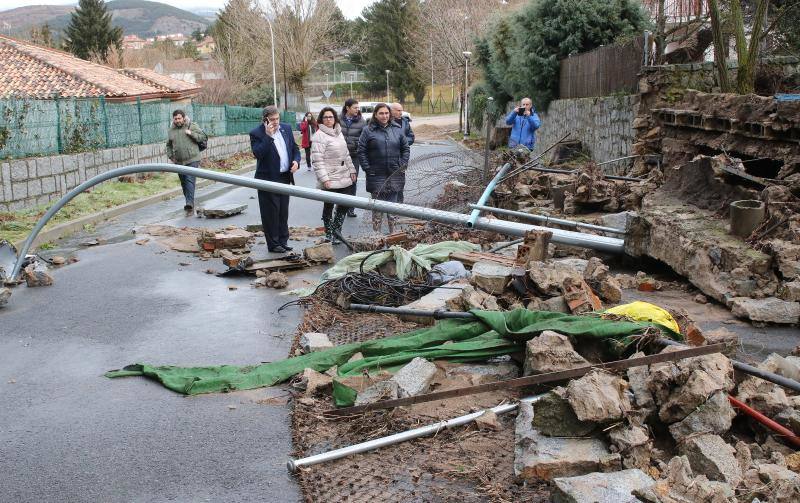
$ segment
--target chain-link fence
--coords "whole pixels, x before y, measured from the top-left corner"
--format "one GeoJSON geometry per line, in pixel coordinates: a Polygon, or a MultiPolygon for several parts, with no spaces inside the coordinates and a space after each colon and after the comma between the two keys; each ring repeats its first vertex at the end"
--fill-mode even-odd
{"type": "Polygon", "coordinates": [[[0,158],[17,158],[78,152],[132,145],[166,142],[172,111],[179,107],[210,136],[245,134],[261,123],[261,109],[233,106],[194,104],[179,105],[168,100],[142,101],[123,103],[107,102],[104,98],[94,99],[61,99],[45,100],[23,99],[0,99],[0,158]]]}

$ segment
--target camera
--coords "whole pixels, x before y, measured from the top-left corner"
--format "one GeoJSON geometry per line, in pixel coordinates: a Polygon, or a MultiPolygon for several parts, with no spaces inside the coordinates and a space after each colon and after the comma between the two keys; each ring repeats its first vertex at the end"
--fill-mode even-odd
{"type": "Polygon", "coordinates": [[[525,111],[526,111],[525,107],[519,107],[517,110],[517,114],[520,115],[524,115],[525,111]]]}

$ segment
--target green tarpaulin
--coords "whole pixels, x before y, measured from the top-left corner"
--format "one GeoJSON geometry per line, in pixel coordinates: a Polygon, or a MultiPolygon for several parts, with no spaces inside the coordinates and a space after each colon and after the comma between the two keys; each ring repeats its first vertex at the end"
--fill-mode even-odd
{"type": "Polygon", "coordinates": [[[338,376],[359,375],[365,370],[393,369],[417,357],[458,362],[481,360],[524,350],[524,343],[545,330],[551,330],[576,338],[579,345],[581,339],[603,340],[609,353],[619,355],[631,341],[631,336],[642,334],[648,327],[655,327],[668,337],[680,340],[680,335],[661,325],[652,323],[606,320],[596,316],[575,316],[552,312],[519,309],[507,312],[472,310],[478,320],[444,320],[431,327],[372,341],[353,343],[276,362],[247,366],[228,365],[199,367],[155,366],[139,363],[106,373],[106,377],[146,376],[157,380],[171,390],[187,395],[248,389],[269,386],[285,381],[309,368],[321,372],[338,365],[338,376]],[[363,353],[363,359],[347,363],[349,359],[357,352],[363,353]]]}

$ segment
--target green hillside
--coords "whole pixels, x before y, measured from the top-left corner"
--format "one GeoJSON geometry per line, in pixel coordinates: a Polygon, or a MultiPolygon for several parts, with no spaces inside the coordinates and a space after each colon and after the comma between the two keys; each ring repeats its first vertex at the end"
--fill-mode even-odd
{"type": "MultiPolygon", "coordinates": [[[[122,27],[126,35],[134,34],[143,37],[173,33],[190,33],[198,28],[203,29],[210,24],[207,19],[193,13],[165,4],[143,0],[114,0],[106,2],[115,24],[122,27]]],[[[0,12],[0,33],[16,36],[26,36],[32,27],[48,23],[55,31],[61,31],[68,25],[73,7],[38,5],[17,8],[0,12]]]]}

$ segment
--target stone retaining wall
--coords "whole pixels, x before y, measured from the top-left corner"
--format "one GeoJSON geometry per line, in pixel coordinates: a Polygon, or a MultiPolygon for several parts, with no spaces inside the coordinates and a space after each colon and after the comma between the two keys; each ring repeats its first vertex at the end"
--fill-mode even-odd
{"type": "MultiPolygon", "coordinates": [[[[146,163],[167,162],[164,143],[137,145],[74,154],[12,160],[0,163],[0,211],[15,211],[42,205],[59,198],[68,191],[86,180],[115,168],[135,164],[146,163]]],[[[209,137],[207,150],[203,152],[204,156],[214,159],[224,158],[242,152],[251,151],[248,135],[209,137]]]]}
{"type": "MultiPolygon", "coordinates": [[[[638,111],[639,101],[638,94],[617,96],[558,100],[551,102],[546,113],[540,113],[542,125],[538,132],[533,154],[538,154],[558,140],[568,132],[573,132],[572,138],[581,141],[596,162],[601,162],[630,155],[635,133],[632,126],[638,111]]],[[[608,171],[613,171],[614,167],[610,166],[608,171]]]]}

